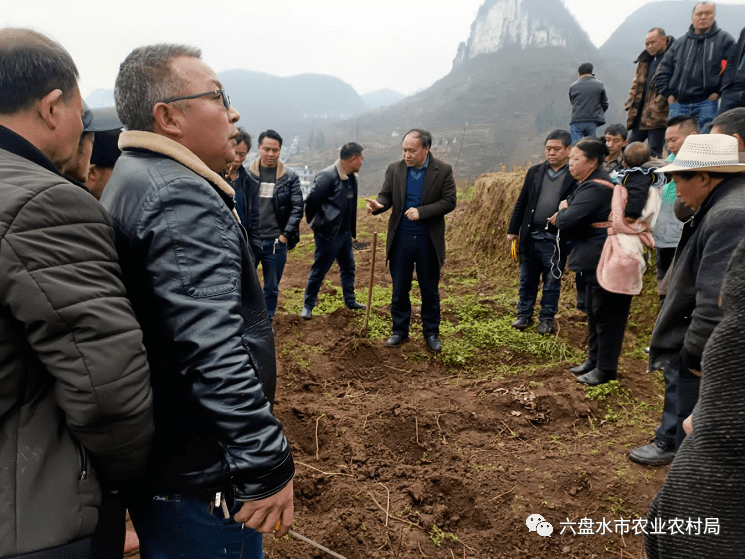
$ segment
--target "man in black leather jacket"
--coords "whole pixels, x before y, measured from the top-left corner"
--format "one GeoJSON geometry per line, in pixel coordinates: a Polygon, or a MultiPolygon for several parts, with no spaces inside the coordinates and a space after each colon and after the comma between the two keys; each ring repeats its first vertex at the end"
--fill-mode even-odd
{"type": "Polygon", "coordinates": [[[559,203],[569,197],[576,187],[576,180],[569,174],[567,163],[571,147],[571,134],[564,130],[553,130],[547,137],[544,144],[546,161],[529,169],[526,175],[522,189],[516,202],[508,228],[507,238],[509,242],[518,241],[520,258],[518,316],[512,327],[523,331],[532,324],[534,307],[537,298],[539,283],[543,282],[538,334],[544,335],[554,332],[553,322],[558,309],[562,278],[566,261],[566,243],[557,246],[557,229],[546,220],[558,210],[559,203]]]}
{"type": "Polygon", "coordinates": [[[299,225],[303,215],[303,198],[298,175],[284,165],[280,159],[282,138],[276,131],[269,129],[260,134],[258,140],[259,158],[253,161],[249,169],[247,181],[248,191],[258,192],[261,246],[256,259],[256,265],[262,264],[264,284],[263,289],[268,314],[271,320],[276,311],[279,287],[287,257],[287,250],[293,249],[299,239],[299,225]]]}
{"type": "Polygon", "coordinates": [[[339,266],[344,302],[350,310],[364,310],[365,306],[356,301],[354,289],[355,277],[355,266],[352,243],[352,239],[356,238],[356,222],[358,187],[356,174],[360,169],[364,160],[363,147],[354,142],[343,145],[340,151],[340,159],[317,175],[306,200],[306,215],[309,225],[314,232],[315,246],[315,256],[306,287],[303,309],[300,316],[307,320],[312,319],[312,310],[316,304],[319,290],[326,274],[335,260],[339,266]]]}
{"type": "Polygon", "coordinates": [[[287,531],[293,521],[292,482],[295,466],[280,424],[271,411],[276,375],[273,336],[245,233],[235,214],[232,189],[219,175],[235,157],[238,112],[233,108],[214,71],[201,60],[198,48],[163,44],[135,49],[121,65],[115,88],[116,109],[127,129],[120,137],[121,154],[101,201],[111,216],[126,289],[142,329],[152,374],[156,440],[146,479],[129,508],[141,542],[142,557],[212,557],[215,550],[243,550],[243,557],[261,557],[261,533],[271,532],[280,520],[279,535],[287,531]]]}

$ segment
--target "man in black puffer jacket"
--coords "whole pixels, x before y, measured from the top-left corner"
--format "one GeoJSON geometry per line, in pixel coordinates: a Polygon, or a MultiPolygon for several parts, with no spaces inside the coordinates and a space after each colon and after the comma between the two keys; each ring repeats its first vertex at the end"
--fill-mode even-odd
{"type": "Polygon", "coordinates": [[[280,424],[271,411],[276,375],[273,335],[245,234],[233,205],[234,191],[219,175],[235,157],[238,112],[233,108],[214,71],[200,59],[200,50],[191,47],[163,44],[135,49],[122,64],[114,87],[117,110],[127,129],[120,137],[122,152],[101,201],[112,217],[125,286],[142,329],[152,374],[156,435],[156,442],[146,479],[129,509],[142,544],[142,557],[212,557],[236,546],[249,558],[261,557],[261,533],[272,531],[281,520],[280,535],[288,530],[293,520],[292,483],[295,466],[280,424]]]}
{"type": "MultiPolygon", "coordinates": [[[[68,52],[47,37],[28,29],[0,29],[0,264],[0,498],[0,557],[47,559],[88,559],[94,546],[94,531],[116,520],[101,510],[116,501],[111,491],[124,489],[145,470],[153,434],[152,397],[148,364],[142,334],[122,283],[110,222],[102,206],[80,185],[71,184],[58,170],[77,153],[81,135],[83,106],[77,82],[78,71],[68,52]]],[[[123,550],[124,510],[117,521],[123,550]]]]}
{"type": "Polygon", "coordinates": [[[724,61],[730,48],[734,43],[733,37],[718,27],[715,20],[715,5],[710,2],[700,2],[694,7],[691,25],[687,33],[672,45],[665,54],[658,70],[656,84],[658,92],[667,97],[669,105],[668,119],[680,115],[693,115],[697,117],[701,129],[705,130],[708,123],[716,116],[724,61]]]}
{"type": "Polygon", "coordinates": [[[356,301],[354,289],[355,277],[355,265],[353,253],[352,241],[356,236],[356,219],[358,190],[357,175],[364,161],[363,147],[352,141],[340,149],[340,159],[317,175],[306,200],[306,215],[309,225],[314,232],[315,246],[315,256],[306,287],[303,309],[300,316],[308,321],[312,316],[312,310],[316,304],[319,289],[326,274],[335,260],[339,266],[344,302],[350,310],[364,310],[365,306],[356,301]]]}
{"type": "Polygon", "coordinates": [[[299,227],[303,214],[304,203],[298,175],[279,161],[283,138],[275,131],[270,129],[261,133],[258,139],[259,158],[250,165],[247,184],[249,190],[259,194],[260,232],[262,246],[255,264],[262,264],[264,284],[264,296],[269,317],[273,317],[276,311],[279,287],[287,257],[287,250],[293,249],[299,239],[299,227]]]}
{"type": "Polygon", "coordinates": [[[742,29],[738,42],[730,48],[727,58],[727,64],[722,79],[723,84],[719,111],[719,115],[733,108],[741,107],[745,107],[745,28],[742,29]]]}

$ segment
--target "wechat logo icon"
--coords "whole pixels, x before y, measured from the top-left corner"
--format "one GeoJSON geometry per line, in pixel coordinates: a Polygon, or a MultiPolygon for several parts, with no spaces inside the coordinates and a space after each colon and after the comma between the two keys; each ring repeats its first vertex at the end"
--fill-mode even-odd
{"type": "Polygon", "coordinates": [[[551,537],[553,530],[553,526],[548,522],[545,519],[541,514],[531,514],[526,520],[526,524],[530,532],[536,532],[543,537],[551,537]]]}

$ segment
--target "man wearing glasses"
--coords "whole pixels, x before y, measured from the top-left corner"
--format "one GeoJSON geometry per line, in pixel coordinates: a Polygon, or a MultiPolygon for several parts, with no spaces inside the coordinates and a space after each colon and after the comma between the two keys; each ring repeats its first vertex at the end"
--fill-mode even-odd
{"type": "Polygon", "coordinates": [[[279,522],[278,536],[284,535],[293,522],[293,461],[280,424],[271,411],[276,379],[273,335],[245,233],[236,216],[233,190],[219,175],[235,157],[238,112],[233,108],[214,71],[200,59],[200,50],[187,46],[162,44],[135,49],[122,63],[115,85],[116,110],[127,129],[120,137],[122,152],[101,201],[112,217],[125,286],[142,329],[152,373],[156,437],[148,473],[129,507],[140,540],[142,557],[262,557],[262,532],[271,532],[279,522]]]}

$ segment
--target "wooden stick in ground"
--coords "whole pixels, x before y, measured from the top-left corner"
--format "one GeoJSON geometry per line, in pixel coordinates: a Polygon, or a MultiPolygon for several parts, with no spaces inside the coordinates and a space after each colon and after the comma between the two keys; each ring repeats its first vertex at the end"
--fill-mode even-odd
{"type": "Polygon", "coordinates": [[[364,323],[361,330],[365,331],[367,327],[371,307],[374,278],[376,254],[377,238],[377,232],[373,233],[370,278],[368,288],[367,307],[365,311],[364,323]]]}

